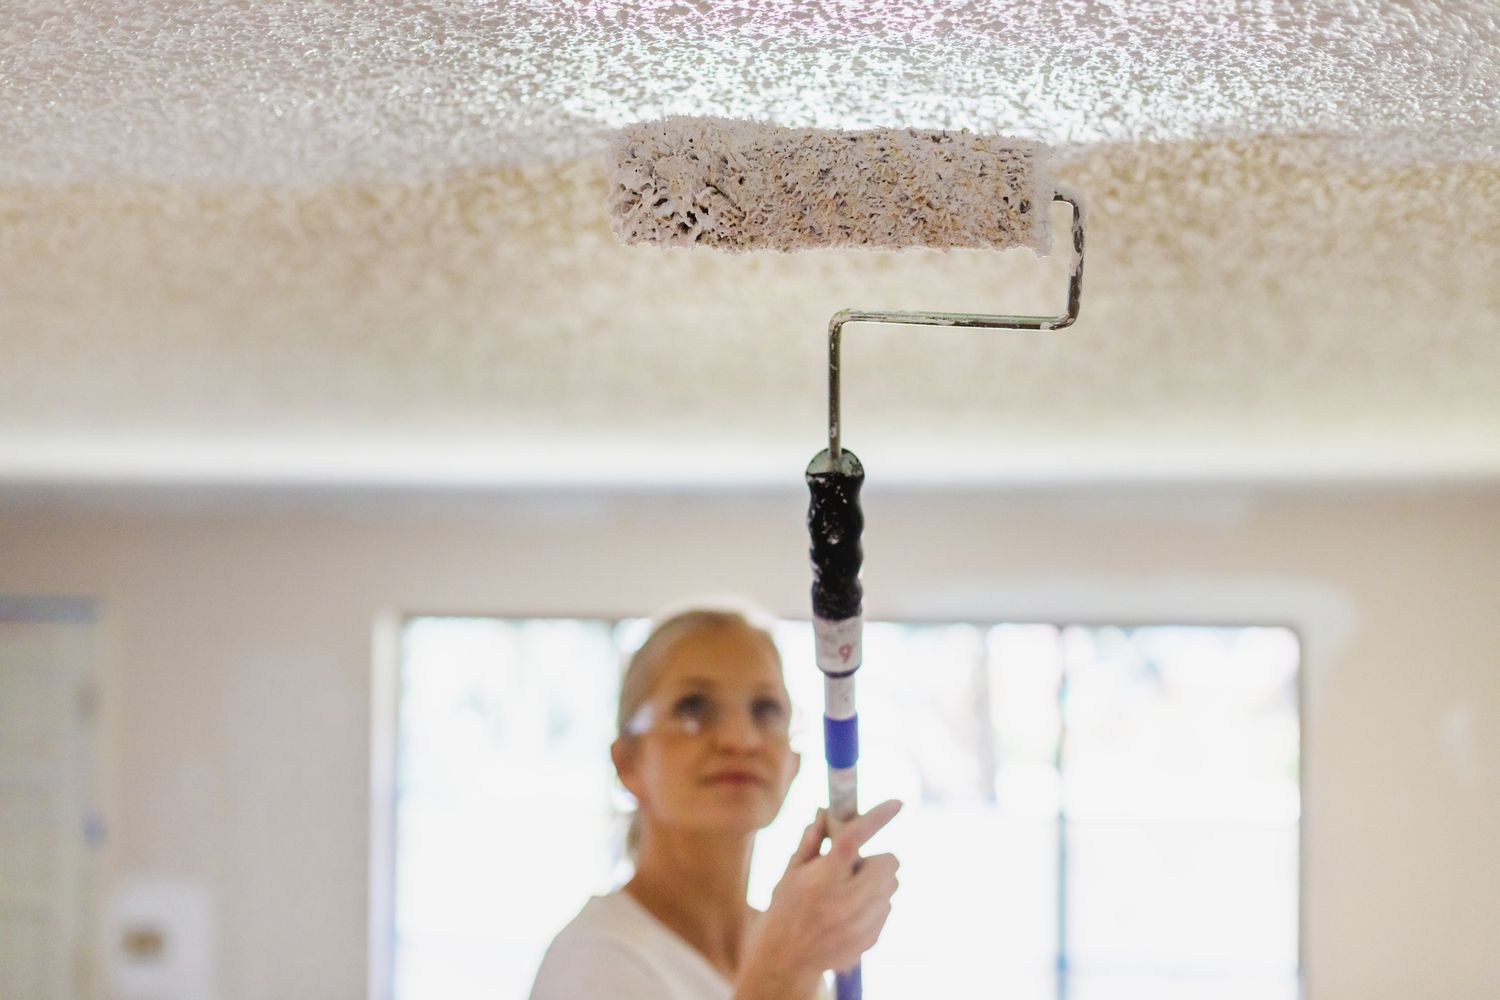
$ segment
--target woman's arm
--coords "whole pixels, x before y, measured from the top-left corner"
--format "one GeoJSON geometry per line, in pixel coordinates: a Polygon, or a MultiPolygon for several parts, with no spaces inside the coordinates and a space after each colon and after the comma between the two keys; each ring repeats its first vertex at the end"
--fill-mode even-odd
{"type": "Polygon", "coordinates": [[[748,975],[742,975],[736,983],[732,1000],[789,1000],[793,998],[805,998],[813,1000],[821,995],[822,974],[818,972],[809,973],[788,969],[771,969],[753,971],[748,975]]]}

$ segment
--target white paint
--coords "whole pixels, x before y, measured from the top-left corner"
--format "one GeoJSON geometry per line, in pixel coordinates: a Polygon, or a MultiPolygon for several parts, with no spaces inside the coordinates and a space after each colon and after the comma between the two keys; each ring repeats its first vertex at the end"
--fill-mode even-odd
{"type": "Polygon", "coordinates": [[[626,126],[611,138],[608,176],[611,229],[623,242],[742,252],[760,250],[960,248],[1006,249],[1024,245],[1045,256],[1051,249],[1050,208],[1054,193],[1048,148],[1034,142],[955,131],[890,128],[867,130],[790,129],[765,123],[692,116],[679,116],[626,126]]]}
{"type": "Polygon", "coordinates": [[[608,127],[677,112],[778,120],[781,124],[845,128],[885,125],[957,127],[1078,144],[1317,132],[1339,136],[1350,155],[1401,162],[1491,157],[1500,142],[1500,27],[1484,0],[1276,0],[1251,6],[1178,0],[1144,7],[1086,3],[869,5],[761,0],[636,3],[527,0],[479,7],[456,0],[360,5],[247,5],[214,0],[23,1],[8,6],[0,90],[11,96],[0,129],[0,183],[148,182],[313,185],[344,181],[433,179],[461,171],[590,153],[608,127]]]}
{"type": "Polygon", "coordinates": [[[960,127],[1057,143],[1057,179],[1090,201],[1088,263],[1080,322],[1054,335],[852,327],[845,341],[844,438],[878,477],[914,483],[1201,479],[1500,478],[1500,302],[1493,291],[1500,266],[1500,28],[1485,2],[1049,4],[595,3],[292,5],[24,0],[8,6],[0,45],[0,478],[543,484],[777,482],[816,449],[824,421],[824,329],[842,307],[1056,314],[1067,264],[1002,253],[817,253],[742,258],[617,246],[606,228],[602,137],[617,125],[674,112],[771,119],[785,125],[960,127]]]}

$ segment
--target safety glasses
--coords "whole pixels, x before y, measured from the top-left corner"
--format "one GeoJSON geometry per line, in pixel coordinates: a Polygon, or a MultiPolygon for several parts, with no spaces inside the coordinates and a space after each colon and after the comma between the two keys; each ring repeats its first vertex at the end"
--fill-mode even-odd
{"type": "Polygon", "coordinates": [[[626,732],[634,736],[654,733],[692,737],[718,734],[733,720],[743,720],[763,739],[771,743],[788,743],[801,733],[801,714],[785,699],[762,693],[733,693],[721,691],[686,691],[648,701],[633,716],[626,732]]]}

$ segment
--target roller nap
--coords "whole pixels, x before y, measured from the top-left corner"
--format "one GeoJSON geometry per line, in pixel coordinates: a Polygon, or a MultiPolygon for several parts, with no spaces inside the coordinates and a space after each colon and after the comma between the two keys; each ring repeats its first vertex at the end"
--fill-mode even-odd
{"type": "Polygon", "coordinates": [[[1053,184],[1044,146],[1026,141],[942,130],[880,129],[853,132],[780,126],[715,118],[678,117],[628,126],[616,133],[612,145],[609,210],[613,230],[623,242],[712,247],[732,251],[832,248],[1030,248],[1042,255],[1049,252],[1053,184]]]}

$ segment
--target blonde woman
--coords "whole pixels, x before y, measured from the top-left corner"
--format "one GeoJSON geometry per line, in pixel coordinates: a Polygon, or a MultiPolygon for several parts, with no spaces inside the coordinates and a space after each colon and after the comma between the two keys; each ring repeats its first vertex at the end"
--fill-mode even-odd
{"type": "Polygon", "coordinates": [[[778,653],[767,628],[738,610],[694,609],[662,620],[631,659],[622,682],[617,738],[610,749],[619,778],[639,803],[630,835],[636,873],[620,890],[591,899],[550,945],[535,980],[530,1000],[808,1000],[829,995],[824,971],[851,968],[877,939],[889,913],[899,863],[889,853],[860,859],[857,850],[895,815],[901,804],[892,799],[832,831],[822,809],[807,828],[764,912],[755,910],[746,900],[754,835],[775,818],[801,762],[789,744],[791,708],[778,653]]]}

